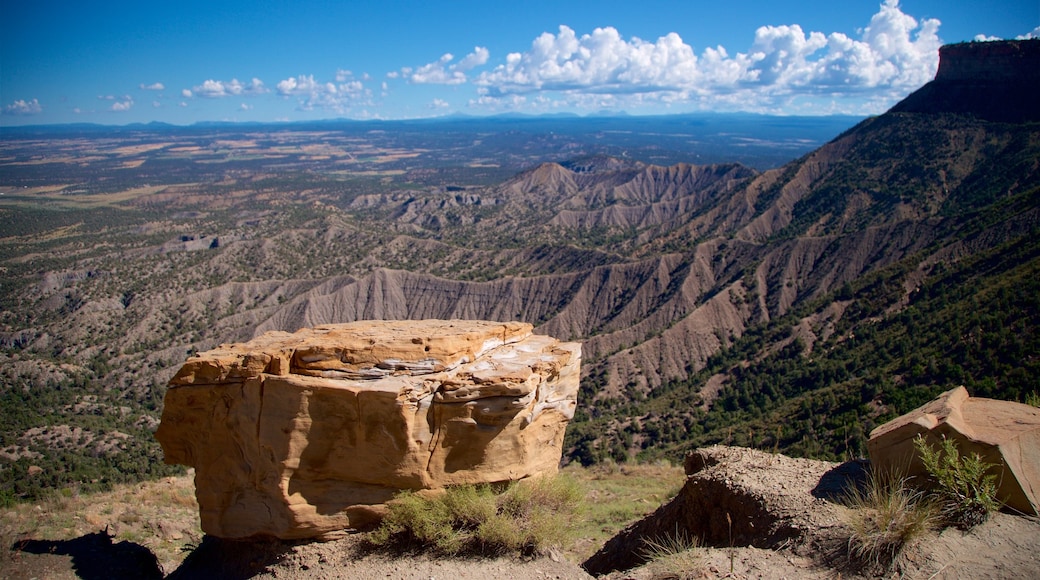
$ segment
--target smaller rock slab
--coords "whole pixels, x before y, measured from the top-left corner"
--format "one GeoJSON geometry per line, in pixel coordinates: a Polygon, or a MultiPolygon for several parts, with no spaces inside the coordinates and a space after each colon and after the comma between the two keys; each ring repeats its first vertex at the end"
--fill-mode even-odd
{"type": "Polygon", "coordinates": [[[870,435],[868,447],[871,462],[875,469],[923,478],[928,475],[913,442],[920,437],[935,448],[944,438],[953,440],[962,455],[978,454],[985,462],[994,464],[997,475],[997,497],[1009,508],[1026,514],[1037,515],[1040,496],[1040,409],[1016,402],[970,397],[965,387],[956,387],[917,409],[875,428],[870,435]]]}

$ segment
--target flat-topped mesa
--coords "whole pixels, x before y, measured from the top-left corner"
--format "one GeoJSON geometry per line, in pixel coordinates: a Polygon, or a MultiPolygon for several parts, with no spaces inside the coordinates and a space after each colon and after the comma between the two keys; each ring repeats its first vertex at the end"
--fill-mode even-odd
{"type": "Polygon", "coordinates": [[[942,81],[1003,81],[1007,82],[1040,81],[1040,40],[1007,40],[985,42],[963,43],[942,46],[939,51],[940,63],[935,79],[942,81]]]}
{"type": "Polygon", "coordinates": [[[166,462],[194,466],[203,531],[225,539],[267,534],[285,539],[315,537],[347,528],[367,526],[380,518],[384,505],[397,491],[439,488],[450,485],[507,481],[556,472],[561,456],[565,428],[575,410],[580,370],[580,345],[533,334],[529,323],[427,320],[423,321],[369,321],[321,326],[292,333],[272,331],[244,344],[224,345],[190,358],[170,382],[161,423],[156,435],[164,450],[166,462]]]}
{"type": "Polygon", "coordinates": [[[990,121],[1015,123],[1040,121],[1040,100],[1036,97],[1040,88],[1040,39],[964,43],[944,46],[939,50],[940,62],[935,79],[922,87],[894,106],[890,112],[903,113],[950,113],[971,115],[979,119],[990,121]]]}

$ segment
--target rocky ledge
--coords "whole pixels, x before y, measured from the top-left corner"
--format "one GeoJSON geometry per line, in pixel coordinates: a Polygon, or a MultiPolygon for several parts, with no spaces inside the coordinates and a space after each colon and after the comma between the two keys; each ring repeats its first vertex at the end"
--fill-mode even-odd
{"type": "Polygon", "coordinates": [[[433,489],[456,484],[500,482],[555,472],[560,460],[565,429],[575,410],[579,379],[580,345],[533,334],[529,323],[427,320],[423,321],[370,321],[321,326],[292,333],[272,331],[244,344],[224,345],[189,359],[171,381],[157,435],[167,462],[194,466],[203,532],[228,539],[264,535],[286,539],[314,537],[345,529],[367,526],[380,518],[386,502],[400,490],[433,489]]]}

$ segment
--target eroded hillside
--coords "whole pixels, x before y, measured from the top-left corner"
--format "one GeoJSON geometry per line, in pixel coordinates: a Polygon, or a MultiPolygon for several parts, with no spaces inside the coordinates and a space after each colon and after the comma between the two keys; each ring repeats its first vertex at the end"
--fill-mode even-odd
{"type": "Polygon", "coordinates": [[[202,148],[196,136],[176,136],[161,146],[103,150],[94,162],[79,151],[60,161],[33,160],[32,147],[55,147],[53,140],[6,142],[6,176],[22,185],[4,189],[0,308],[4,478],[21,497],[73,481],[104,482],[163,472],[151,434],[169,377],[188,354],[272,330],[377,318],[469,318],[530,321],[541,332],[585,344],[581,407],[570,436],[570,457],[586,462],[638,454],[669,454],[692,445],[719,441],[764,446],[824,457],[855,453],[868,427],[957,382],[988,396],[1023,399],[1040,376],[1036,330],[1040,159],[1040,127],[1034,122],[1004,122],[920,107],[868,119],[793,163],[761,172],[736,163],[662,166],[599,154],[541,163],[498,182],[478,164],[457,172],[408,165],[421,151],[370,147],[354,150],[328,132],[310,136],[326,144],[305,148],[285,134],[225,140],[202,148]],[[30,173],[36,163],[54,169],[53,174],[30,173]]]}

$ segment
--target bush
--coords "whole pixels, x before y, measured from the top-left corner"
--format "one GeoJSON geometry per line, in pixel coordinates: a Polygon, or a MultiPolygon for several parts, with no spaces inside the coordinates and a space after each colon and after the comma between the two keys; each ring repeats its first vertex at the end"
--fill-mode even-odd
{"type": "Polygon", "coordinates": [[[437,495],[405,491],[388,504],[389,513],[377,530],[370,534],[369,541],[378,546],[398,546],[421,545],[445,555],[456,555],[466,553],[496,555],[515,553],[526,555],[542,553],[565,542],[573,525],[574,516],[584,496],[576,482],[563,475],[512,483],[499,493],[490,485],[452,487],[437,495]]]}
{"type": "Polygon", "coordinates": [[[846,521],[849,530],[848,547],[850,558],[862,565],[887,568],[906,547],[929,531],[935,525],[937,518],[937,509],[934,503],[922,492],[909,487],[907,479],[873,471],[870,477],[862,487],[851,488],[846,495],[846,505],[850,508],[846,521]]]}
{"type": "Polygon", "coordinates": [[[938,450],[934,449],[921,437],[914,441],[924,465],[934,482],[933,494],[939,502],[943,519],[949,524],[965,530],[982,523],[988,518],[989,513],[1000,508],[1001,504],[996,498],[996,475],[988,473],[995,465],[983,461],[979,455],[961,456],[953,441],[944,437],[938,450]]]}

